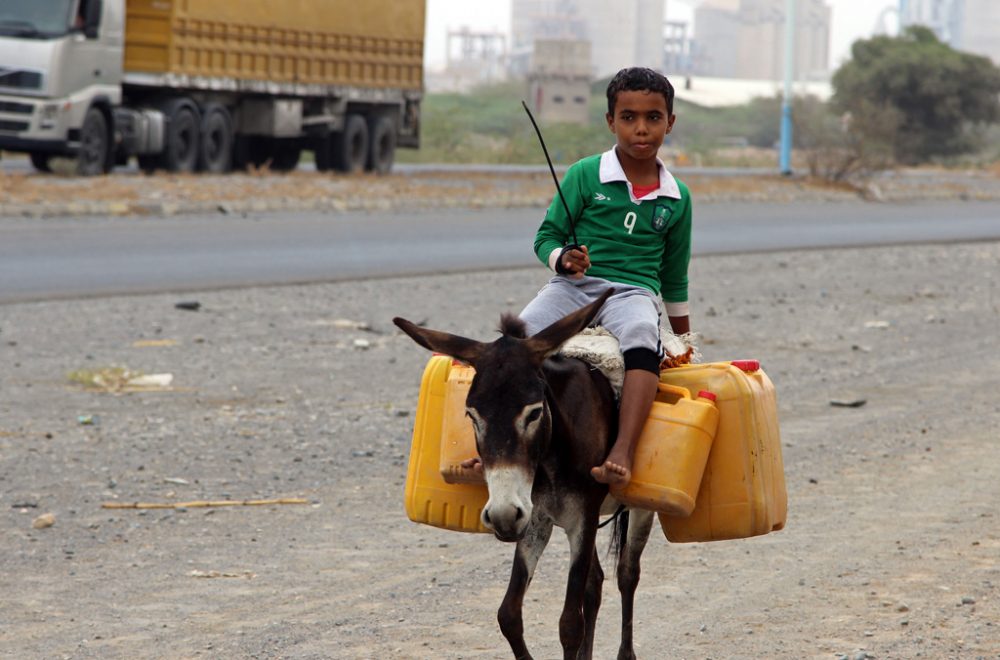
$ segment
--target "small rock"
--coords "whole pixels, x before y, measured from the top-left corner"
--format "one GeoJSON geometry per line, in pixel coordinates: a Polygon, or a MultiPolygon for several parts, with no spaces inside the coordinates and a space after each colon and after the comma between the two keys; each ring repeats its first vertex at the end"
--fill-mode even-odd
{"type": "Polygon", "coordinates": [[[36,517],[32,523],[32,527],[36,529],[43,529],[51,527],[56,523],[56,519],[53,513],[46,513],[36,517]]]}
{"type": "Polygon", "coordinates": [[[852,398],[848,399],[833,399],[829,402],[831,406],[838,407],[858,408],[864,406],[867,402],[867,400],[862,398],[852,398]]]}
{"type": "Polygon", "coordinates": [[[976,601],[974,598],[966,596],[961,599],[961,604],[964,605],[972,605],[976,603],[976,601]]]}
{"type": "Polygon", "coordinates": [[[175,303],[175,309],[190,311],[197,311],[201,308],[201,303],[197,301],[183,301],[175,303]]]}
{"type": "Polygon", "coordinates": [[[353,344],[354,348],[361,350],[366,350],[370,348],[372,343],[367,340],[358,338],[360,339],[354,339],[353,344]]]}

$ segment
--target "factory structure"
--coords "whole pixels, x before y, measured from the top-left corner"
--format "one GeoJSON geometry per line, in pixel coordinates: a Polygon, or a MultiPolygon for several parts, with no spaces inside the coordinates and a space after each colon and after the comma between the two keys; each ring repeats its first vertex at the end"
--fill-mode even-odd
{"type": "MultiPolygon", "coordinates": [[[[448,60],[445,78],[454,90],[511,78],[527,81],[534,108],[545,121],[588,121],[589,85],[627,66],[645,66],[666,72],[677,84],[679,97],[713,96],[719,104],[738,103],[748,95],[771,95],[784,75],[786,0],[528,0],[510,0],[510,33],[451,30],[448,35],[448,60]],[[670,5],[684,5],[690,20],[666,20],[670,5]]],[[[899,0],[882,13],[871,34],[894,33],[914,23],[928,26],[944,41],[956,49],[988,56],[1000,64],[1000,0],[899,0]]],[[[823,96],[833,69],[830,52],[832,11],[829,0],[795,0],[793,78],[801,89],[823,96]]],[[[428,85],[443,87],[430,75],[428,85]]]]}
{"type": "Polygon", "coordinates": [[[941,40],[958,50],[989,57],[995,64],[1000,65],[1000,3],[996,0],[900,0],[897,12],[899,25],[903,26],[918,24],[930,27],[941,40]]]}
{"type": "MultiPolygon", "coordinates": [[[[713,77],[760,80],[781,80],[784,64],[785,0],[705,0],[696,4],[689,73],[713,77]]],[[[794,74],[795,80],[822,80],[829,77],[831,10],[825,0],[796,0],[795,16],[794,74]]]]}

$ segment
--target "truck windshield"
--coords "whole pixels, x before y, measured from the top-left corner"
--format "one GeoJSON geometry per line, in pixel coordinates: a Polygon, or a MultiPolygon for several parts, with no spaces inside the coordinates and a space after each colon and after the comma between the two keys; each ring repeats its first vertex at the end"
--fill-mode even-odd
{"type": "Polygon", "coordinates": [[[66,34],[71,27],[70,14],[74,0],[1,0],[0,5],[0,36],[15,36],[33,38],[50,38],[66,34]]]}

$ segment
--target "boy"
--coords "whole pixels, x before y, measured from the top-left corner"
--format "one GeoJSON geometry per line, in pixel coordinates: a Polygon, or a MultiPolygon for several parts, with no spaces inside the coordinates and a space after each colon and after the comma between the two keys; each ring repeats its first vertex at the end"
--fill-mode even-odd
{"type": "Polygon", "coordinates": [[[561,186],[572,216],[579,247],[567,246],[573,236],[563,204],[556,195],[535,237],[534,249],[538,258],[557,273],[519,315],[526,323],[529,336],[600,296],[609,287],[617,291],[605,304],[594,322],[618,337],[624,357],[625,377],[621,397],[618,436],[605,462],[592,468],[592,477],[618,491],[629,482],[635,446],[656,394],[661,362],[667,357],[660,341],[660,314],[665,308],[673,333],[679,336],[690,332],[687,288],[691,233],[691,200],[687,187],[673,178],[656,154],[674,124],[673,104],[674,90],[666,77],[648,68],[629,68],[618,71],[607,88],[607,123],[617,142],[608,152],[583,159],[569,168],[561,186]]]}

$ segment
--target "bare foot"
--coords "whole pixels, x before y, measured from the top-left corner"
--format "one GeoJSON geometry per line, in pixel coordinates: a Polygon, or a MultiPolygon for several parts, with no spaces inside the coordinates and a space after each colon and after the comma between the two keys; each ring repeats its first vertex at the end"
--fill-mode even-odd
{"type": "Polygon", "coordinates": [[[461,462],[460,466],[466,469],[470,469],[477,474],[482,475],[483,473],[483,465],[480,457],[477,456],[461,462]]]}
{"type": "Polygon", "coordinates": [[[622,465],[609,460],[601,465],[591,469],[591,474],[596,481],[607,484],[612,488],[619,489],[624,488],[628,483],[631,477],[631,471],[622,465]]]}

